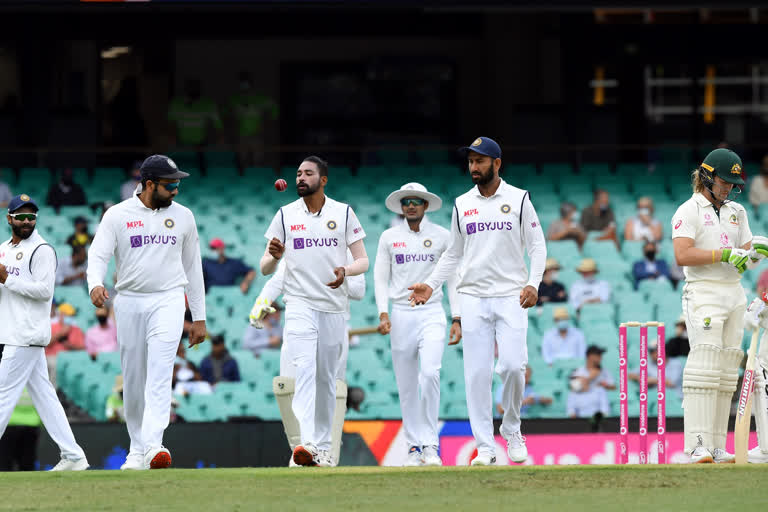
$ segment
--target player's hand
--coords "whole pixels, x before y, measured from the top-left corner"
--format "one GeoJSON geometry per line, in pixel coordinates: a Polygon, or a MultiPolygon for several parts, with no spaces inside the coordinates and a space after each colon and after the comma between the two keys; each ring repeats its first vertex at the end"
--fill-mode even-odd
{"type": "Polygon", "coordinates": [[[194,321],[190,330],[189,337],[189,344],[188,348],[192,348],[192,347],[201,343],[205,340],[207,332],[206,323],[203,319],[198,321],[194,321]]]}
{"type": "Polygon", "coordinates": [[[752,243],[752,248],[758,255],[760,260],[768,256],[768,238],[763,236],[753,236],[752,243]]]}
{"type": "Polygon", "coordinates": [[[333,270],[336,277],[334,281],[327,283],[330,288],[335,289],[339,288],[343,283],[345,278],[346,273],[346,269],[343,267],[338,267],[333,270]]]}
{"type": "Polygon", "coordinates": [[[263,329],[263,320],[268,314],[272,314],[276,311],[267,298],[259,297],[256,300],[249,316],[249,321],[250,325],[258,329],[263,329]]]}
{"type": "Polygon", "coordinates": [[[5,283],[8,276],[7,270],[5,266],[6,265],[0,264],[0,283],[5,283]]]}
{"type": "Polygon", "coordinates": [[[96,307],[99,308],[103,307],[105,303],[109,298],[109,295],[106,289],[102,286],[96,286],[91,291],[90,296],[92,304],[96,307]]]}
{"type": "Polygon", "coordinates": [[[538,300],[538,293],[536,289],[532,286],[528,285],[521,291],[520,296],[520,306],[525,309],[535,306],[538,300]]]}
{"type": "Polygon", "coordinates": [[[455,345],[459,343],[462,338],[462,331],[460,322],[453,322],[450,329],[449,336],[449,340],[448,345],[455,345]]]}
{"type": "Polygon", "coordinates": [[[424,283],[417,283],[407,288],[412,292],[408,299],[412,307],[416,305],[422,305],[426,303],[431,296],[433,292],[432,288],[424,283]]]}
{"type": "Polygon", "coordinates": [[[391,328],[391,323],[389,318],[388,313],[381,313],[380,318],[380,323],[376,330],[382,335],[390,334],[391,328]]]}
{"type": "Polygon", "coordinates": [[[746,270],[747,264],[750,258],[748,250],[736,248],[732,249],[727,248],[722,250],[722,254],[721,261],[729,264],[736,268],[739,273],[742,273],[746,270]]]}
{"type": "Polygon", "coordinates": [[[268,250],[271,256],[277,260],[278,260],[283,256],[285,249],[284,245],[278,238],[274,237],[270,240],[268,246],[268,250]]]}

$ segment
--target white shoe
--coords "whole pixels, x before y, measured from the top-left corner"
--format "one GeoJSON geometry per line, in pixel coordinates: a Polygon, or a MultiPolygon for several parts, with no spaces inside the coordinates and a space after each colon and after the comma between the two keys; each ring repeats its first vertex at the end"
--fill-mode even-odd
{"type": "Polygon", "coordinates": [[[169,450],[161,446],[147,451],[144,457],[144,465],[150,469],[164,469],[171,466],[172,460],[169,450]]]}
{"type": "Polygon", "coordinates": [[[302,466],[318,466],[317,458],[319,453],[316,447],[310,443],[303,445],[298,445],[294,450],[293,455],[293,459],[296,464],[302,466]]]}
{"type": "Polygon", "coordinates": [[[293,458],[293,452],[290,457],[288,467],[302,467],[295,463],[295,462],[293,458]]]}
{"type": "Polygon", "coordinates": [[[522,436],[520,431],[513,432],[507,439],[507,453],[509,458],[512,462],[519,463],[526,462],[528,454],[524,436],[522,436]]]}
{"type": "Polygon", "coordinates": [[[708,449],[701,445],[698,445],[691,454],[691,458],[690,463],[694,464],[707,463],[714,463],[714,458],[712,454],[708,449]]]}
{"type": "Polygon", "coordinates": [[[128,455],[125,462],[120,469],[123,470],[145,470],[149,468],[144,463],[144,459],[143,455],[137,453],[133,453],[128,455]]]}
{"type": "Polygon", "coordinates": [[[488,466],[496,464],[496,457],[489,454],[479,453],[471,462],[471,466],[488,466]]]}
{"type": "Polygon", "coordinates": [[[725,449],[716,448],[712,453],[714,462],[720,464],[724,463],[729,464],[735,463],[735,455],[728,453],[725,449]]]}
{"type": "Polygon", "coordinates": [[[89,464],[86,458],[85,457],[75,460],[61,459],[59,463],[49,471],[81,471],[85,470],[89,468],[89,464]]]}
{"type": "Polygon", "coordinates": [[[420,448],[416,446],[411,446],[408,452],[407,458],[404,464],[405,467],[423,466],[423,456],[422,452],[420,448]]]}
{"type": "Polygon", "coordinates": [[[316,458],[317,464],[320,467],[332,467],[334,466],[333,462],[332,457],[329,450],[320,450],[316,458]]]}
{"type": "Polygon", "coordinates": [[[423,465],[428,466],[442,466],[442,461],[438,454],[438,446],[432,446],[426,445],[422,447],[422,457],[423,465]]]}
{"type": "Polygon", "coordinates": [[[748,462],[756,464],[763,464],[768,463],[768,453],[762,451],[758,445],[754,448],[748,451],[748,462]]]}

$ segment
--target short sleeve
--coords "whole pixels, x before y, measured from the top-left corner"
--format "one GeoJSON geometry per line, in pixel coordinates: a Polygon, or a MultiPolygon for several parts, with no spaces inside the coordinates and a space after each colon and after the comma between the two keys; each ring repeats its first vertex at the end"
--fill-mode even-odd
{"type": "Polygon", "coordinates": [[[751,241],[753,237],[749,224],[748,217],[746,210],[742,209],[740,213],[741,218],[740,227],[739,238],[739,242],[738,246],[741,247],[751,241]]]}
{"type": "Polygon", "coordinates": [[[355,242],[362,239],[366,236],[362,226],[352,208],[348,206],[347,208],[346,231],[346,243],[348,247],[355,242]]]}
{"type": "Polygon", "coordinates": [[[690,238],[695,240],[697,227],[696,224],[698,220],[695,212],[691,212],[691,203],[685,203],[680,206],[673,216],[671,222],[672,234],[672,238],[690,238]]]}
{"type": "Polygon", "coordinates": [[[284,220],[284,215],[281,207],[274,217],[265,233],[265,238],[270,241],[273,237],[281,240],[284,244],[286,240],[286,236],[284,220]]]}

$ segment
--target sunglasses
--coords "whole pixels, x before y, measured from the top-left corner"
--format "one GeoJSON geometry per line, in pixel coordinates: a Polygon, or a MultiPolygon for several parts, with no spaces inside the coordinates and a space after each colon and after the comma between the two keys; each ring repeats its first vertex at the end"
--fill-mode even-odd
{"type": "Polygon", "coordinates": [[[158,183],[158,185],[163,187],[164,188],[169,192],[171,192],[179,188],[180,182],[173,182],[171,183],[158,183]]]}
{"type": "Polygon", "coordinates": [[[408,206],[412,205],[417,206],[422,206],[425,202],[425,200],[421,198],[404,198],[400,200],[400,202],[402,206],[408,206]]]}
{"type": "Polygon", "coordinates": [[[37,213],[11,213],[10,216],[16,220],[21,221],[36,221],[37,217],[37,213]]]}

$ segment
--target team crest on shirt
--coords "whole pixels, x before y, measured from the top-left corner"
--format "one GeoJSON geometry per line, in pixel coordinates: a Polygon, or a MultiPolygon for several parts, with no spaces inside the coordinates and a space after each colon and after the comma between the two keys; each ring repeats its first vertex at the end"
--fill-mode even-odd
{"type": "Polygon", "coordinates": [[[175,224],[174,220],[170,218],[166,219],[165,218],[164,224],[166,228],[170,229],[174,228],[175,224]]]}
{"type": "Polygon", "coordinates": [[[733,225],[737,225],[739,224],[737,216],[735,214],[731,214],[729,218],[730,223],[733,225]]]}
{"type": "Polygon", "coordinates": [[[16,260],[21,260],[23,257],[23,252],[18,252],[16,255],[16,260]]]}
{"type": "Polygon", "coordinates": [[[425,239],[423,243],[424,247],[428,248],[432,246],[432,241],[429,239],[425,239]]]}
{"type": "Polygon", "coordinates": [[[704,324],[703,330],[711,330],[711,317],[706,317],[703,322],[704,324]]]}
{"type": "Polygon", "coordinates": [[[506,204],[503,204],[500,209],[503,214],[508,214],[511,210],[511,209],[510,205],[506,204]]]}
{"type": "Polygon", "coordinates": [[[331,220],[327,222],[327,228],[330,230],[334,230],[337,228],[337,224],[335,221],[331,220]]]}

